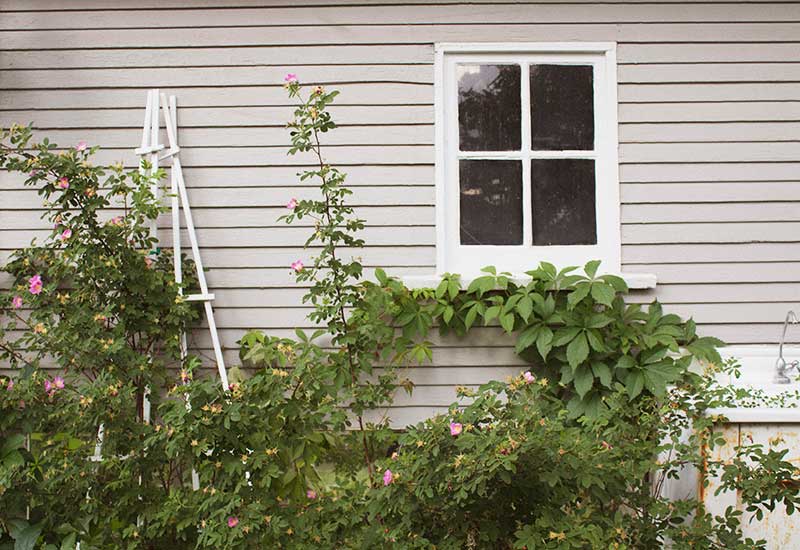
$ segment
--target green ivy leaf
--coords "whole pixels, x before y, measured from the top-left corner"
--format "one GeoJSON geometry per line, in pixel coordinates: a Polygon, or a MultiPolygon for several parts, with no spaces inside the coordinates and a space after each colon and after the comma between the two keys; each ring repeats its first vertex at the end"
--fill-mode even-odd
{"type": "Polygon", "coordinates": [[[640,394],[644,387],[644,376],[641,370],[635,369],[628,372],[625,382],[626,390],[629,396],[629,399],[632,400],[640,394]]]}
{"type": "MultiPolygon", "coordinates": [[[[443,298],[446,293],[448,289],[449,283],[447,279],[443,279],[436,288],[435,293],[435,298],[439,299],[443,298]]],[[[377,275],[377,269],[376,272],[377,275]]]]}
{"type": "Polygon", "coordinates": [[[502,308],[501,306],[492,306],[487,308],[483,316],[484,320],[484,325],[487,325],[499,315],[502,308]]]}
{"type": "Polygon", "coordinates": [[[548,355],[552,348],[553,333],[549,327],[543,326],[536,340],[536,345],[539,352],[543,359],[546,359],[548,355]]]}
{"type": "Polygon", "coordinates": [[[592,285],[586,282],[577,284],[575,288],[567,297],[568,308],[572,309],[585,298],[589,293],[592,287],[592,285]]]}
{"type": "Polygon", "coordinates": [[[610,285],[599,283],[593,283],[591,286],[591,295],[597,302],[607,306],[611,306],[616,294],[614,288],[610,285]]]}
{"type": "Polygon", "coordinates": [[[594,380],[594,376],[591,369],[585,365],[581,365],[575,370],[574,379],[574,386],[576,391],[581,399],[592,388],[594,380]]]}
{"type": "Polygon", "coordinates": [[[520,353],[534,344],[537,340],[540,334],[541,326],[539,325],[534,325],[521,332],[517,339],[515,348],[517,353],[520,353]]]}
{"type": "Polygon", "coordinates": [[[467,312],[465,316],[465,326],[468,331],[475,322],[478,312],[480,306],[477,303],[471,307],[467,312]]]}
{"type": "Polygon", "coordinates": [[[569,344],[566,351],[568,363],[574,368],[584,361],[585,361],[589,353],[589,347],[586,335],[584,332],[580,332],[569,344]]]}
{"type": "Polygon", "coordinates": [[[584,267],[584,271],[585,271],[589,278],[594,279],[601,262],[600,260],[593,260],[586,263],[584,267]]]}
{"type": "Polygon", "coordinates": [[[501,325],[505,331],[509,334],[513,332],[516,318],[513,313],[507,313],[500,316],[499,319],[501,325]]]}
{"type": "Polygon", "coordinates": [[[552,343],[553,346],[561,346],[573,340],[576,336],[582,330],[581,327],[564,327],[566,328],[561,328],[556,331],[553,338],[552,343]]]}
{"type": "Polygon", "coordinates": [[[595,376],[599,379],[602,385],[608,388],[612,388],[612,374],[610,368],[605,363],[599,362],[594,362],[591,366],[592,371],[595,376]]]}
{"type": "Polygon", "coordinates": [[[520,316],[524,322],[528,322],[533,309],[533,301],[529,296],[525,295],[520,299],[516,305],[516,309],[520,316]]]}

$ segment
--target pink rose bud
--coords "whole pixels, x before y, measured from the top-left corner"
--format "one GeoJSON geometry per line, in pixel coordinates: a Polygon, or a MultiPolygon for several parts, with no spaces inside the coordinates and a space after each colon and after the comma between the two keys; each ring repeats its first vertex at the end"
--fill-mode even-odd
{"type": "Polygon", "coordinates": [[[9,379],[7,387],[7,391],[12,391],[14,387],[14,381],[9,379]]]}
{"type": "Polygon", "coordinates": [[[88,145],[86,141],[81,140],[77,143],[75,147],[76,151],[83,151],[87,149],[88,145]]]}
{"type": "Polygon", "coordinates": [[[23,306],[23,301],[21,297],[19,296],[14,296],[12,299],[12,305],[15,309],[19,309],[23,306]]]}
{"type": "Polygon", "coordinates": [[[72,236],[72,232],[71,229],[67,228],[60,234],[59,238],[62,242],[67,240],[72,236]]]}
{"type": "Polygon", "coordinates": [[[523,373],[523,377],[526,384],[530,384],[534,382],[535,380],[535,376],[529,371],[527,371],[523,373]]]}
{"type": "Polygon", "coordinates": [[[461,434],[463,430],[463,425],[460,423],[451,422],[450,425],[450,434],[453,436],[457,436],[461,434]]]}
{"type": "Polygon", "coordinates": [[[393,482],[394,476],[391,470],[387,469],[384,473],[383,478],[383,482],[384,486],[388,486],[389,485],[393,482]]]}
{"type": "Polygon", "coordinates": [[[286,204],[286,208],[291,210],[295,209],[298,204],[298,201],[295,199],[297,198],[293,198],[286,204]]]}
{"type": "Polygon", "coordinates": [[[317,494],[316,491],[309,489],[306,494],[308,499],[313,500],[317,498],[317,494]]]}
{"type": "Polygon", "coordinates": [[[291,263],[291,269],[298,273],[304,269],[304,265],[302,261],[301,260],[297,260],[291,263]]]}
{"type": "Polygon", "coordinates": [[[65,177],[63,177],[58,180],[57,185],[60,188],[65,190],[69,188],[70,187],[69,180],[65,177]]]}
{"type": "Polygon", "coordinates": [[[227,520],[227,524],[229,528],[233,528],[237,526],[239,524],[239,520],[238,518],[234,516],[230,516],[227,520]]]}
{"type": "Polygon", "coordinates": [[[602,440],[601,445],[605,450],[609,450],[613,449],[613,446],[607,442],[602,440]]]}

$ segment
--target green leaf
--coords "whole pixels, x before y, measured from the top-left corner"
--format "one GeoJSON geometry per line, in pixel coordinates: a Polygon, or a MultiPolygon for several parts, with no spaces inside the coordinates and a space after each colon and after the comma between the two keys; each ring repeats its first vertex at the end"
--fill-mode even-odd
{"type": "Polygon", "coordinates": [[[450,279],[448,286],[448,293],[451,300],[455,299],[458,294],[460,290],[460,285],[458,279],[450,279]]]}
{"type": "Polygon", "coordinates": [[[18,531],[14,537],[14,550],[33,550],[41,532],[43,527],[41,523],[37,524],[29,525],[18,531]]]}
{"type": "Polygon", "coordinates": [[[644,377],[641,370],[636,369],[629,371],[625,381],[626,390],[628,394],[631,401],[639,395],[644,387],[644,377]]]}
{"type": "Polygon", "coordinates": [[[609,284],[618,292],[627,293],[629,289],[625,280],[618,276],[614,275],[606,274],[608,275],[601,275],[600,279],[609,284]]]}
{"type": "Polygon", "coordinates": [[[517,353],[519,353],[533,345],[539,335],[541,329],[541,325],[534,325],[521,332],[517,339],[515,348],[517,353]]]}
{"type": "Polygon", "coordinates": [[[477,303],[471,307],[467,312],[465,319],[465,326],[468,331],[471,328],[475,321],[478,313],[479,305],[477,303]]]}
{"type": "Polygon", "coordinates": [[[591,369],[585,365],[581,365],[575,370],[574,381],[575,390],[582,399],[591,388],[592,388],[594,380],[594,376],[591,369]]]}
{"type": "Polygon", "coordinates": [[[609,285],[601,283],[593,283],[591,286],[591,295],[597,302],[611,307],[616,294],[614,288],[609,285]]]}
{"type": "Polygon", "coordinates": [[[380,268],[376,268],[375,271],[375,275],[377,279],[381,285],[385,285],[387,283],[388,279],[388,278],[384,270],[380,268]]]}
{"type": "Polygon", "coordinates": [[[588,357],[589,351],[589,347],[586,335],[584,332],[580,332],[569,344],[566,351],[568,363],[574,368],[584,361],[588,357]]]}
{"type": "Polygon", "coordinates": [[[592,349],[596,351],[601,353],[607,351],[606,347],[603,341],[602,337],[598,331],[590,329],[586,331],[586,335],[590,345],[592,349]]]}
{"type": "Polygon", "coordinates": [[[68,536],[64,538],[60,546],[61,550],[72,550],[76,549],[77,537],[76,533],[72,533],[68,535],[68,536]]]}
{"type": "Polygon", "coordinates": [[[552,343],[553,346],[561,346],[573,340],[578,333],[582,331],[581,327],[564,327],[566,328],[561,328],[556,331],[553,338],[552,343]]]}
{"type": "Polygon", "coordinates": [[[600,260],[593,260],[586,263],[584,267],[584,271],[585,271],[589,278],[594,279],[601,262],[600,260]]]}
{"type": "Polygon", "coordinates": [[[595,376],[599,379],[602,385],[610,389],[612,385],[612,374],[610,368],[605,363],[599,362],[594,362],[591,366],[592,371],[595,376]]]}
{"type": "MultiPolygon", "coordinates": [[[[443,279],[436,288],[435,293],[435,298],[439,299],[443,298],[447,291],[449,283],[446,279],[443,279]]],[[[377,274],[377,269],[376,272],[377,274]]]]}
{"type": "Polygon", "coordinates": [[[445,323],[449,323],[453,316],[455,312],[452,306],[448,305],[445,309],[442,316],[445,323]]]}
{"type": "Polygon", "coordinates": [[[586,297],[589,293],[592,287],[589,283],[583,282],[585,283],[579,283],[571,293],[567,297],[568,308],[572,309],[586,297]]]}
{"type": "Polygon", "coordinates": [[[516,309],[520,316],[524,322],[528,322],[533,309],[533,301],[529,296],[525,295],[520,299],[516,305],[516,309]]]}
{"type": "Polygon", "coordinates": [[[553,333],[549,327],[544,326],[540,331],[536,341],[537,350],[538,350],[543,359],[546,359],[548,355],[552,348],[553,333]]]}
{"type": "Polygon", "coordinates": [[[512,313],[508,313],[500,316],[499,319],[501,325],[505,331],[509,334],[513,332],[515,324],[516,316],[512,313]]]}
{"type": "Polygon", "coordinates": [[[484,324],[487,325],[500,314],[501,306],[492,306],[487,308],[483,316],[484,320],[484,324]]]}
{"type": "Polygon", "coordinates": [[[637,365],[636,360],[632,357],[628,355],[624,355],[618,360],[615,366],[615,369],[631,369],[637,365]]]}

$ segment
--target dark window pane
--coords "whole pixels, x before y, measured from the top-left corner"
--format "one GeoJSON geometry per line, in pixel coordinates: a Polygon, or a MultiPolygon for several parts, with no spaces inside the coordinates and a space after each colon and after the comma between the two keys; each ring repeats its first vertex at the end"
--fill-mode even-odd
{"type": "Polygon", "coordinates": [[[460,151],[488,151],[519,150],[521,145],[521,105],[520,92],[521,68],[517,65],[457,65],[459,135],[460,151]]]}
{"type": "Polygon", "coordinates": [[[522,200],[522,183],[521,162],[504,160],[460,160],[459,165],[460,191],[460,240],[462,245],[517,245],[522,243],[523,225],[522,200]]]}
{"type": "Polygon", "coordinates": [[[595,165],[593,160],[583,159],[533,159],[531,163],[533,245],[577,245],[596,244],[595,179],[595,165]]]}
{"type": "Polygon", "coordinates": [[[531,106],[531,146],[533,150],[594,150],[593,72],[592,66],[545,65],[530,65],[531,106]]]}

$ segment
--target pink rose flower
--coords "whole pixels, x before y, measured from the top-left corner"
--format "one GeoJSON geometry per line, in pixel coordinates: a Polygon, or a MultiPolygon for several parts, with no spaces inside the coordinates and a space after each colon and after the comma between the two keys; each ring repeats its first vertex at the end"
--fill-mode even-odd
{"type": "Polygon", "coordinates": [[[295,209],[298,203],[299,202],[295,199],[297,198],[293,198],[287,203],[286,208],[291,210],[295,209]]]}
{"type": "Polygon", "coordinates": [[[76,151],[83,151],[87,149],[88,145],[86,141],[81,140],[77,143],[75,147],[76,151]]]}
{"type": "Polygon", "coordinates": [[[239,520],[238,518],[234,516],[230,516],[227,520],[227,524],[229,528],[233,528],[237,526],[239,524],[239,520]]]}
{"type": "Polygon", "coordinates": [[[527,371],[523,373],[523,377],[526,384],[530,384],[534,382],[535,380],[535,376],[529,371],[527,371]]]}
{"type": "Polygon", "coordinates": [[[69,180],[65,177],[63,177],[58,180],[57,185],[60,188],[65,190],[69,188],[70,187],[69,180]]]}
{"type": "Polygon", "coordinates": [[[49,379],[46,379],[43,384],[44,386],[45,392],[52,395],[53,391],[53,385],[49,379]]]}
{"type": "Polygon", "coordinates": [[[8,382],[7,387],[7,391],[12,391],[14,387],[14,381],[10,379],[8,382]]]}
{"type": "Polygon", "coordinates": [[[19,296],[14,296],[12,299],[12,305],[15,309],[19,309],[23,306],[23,301],[21,297],[19,296]]]}
{"type": "Polygon", "coordinates": [[[308,499],[313,500],[317,498],[317,494],[316,491],[309,489],[306,494],[308,499]]]}
{"type": "Polygon", "coordinates": [[[117,226],[121,226],[123,223],[123,217],[121,216],[116,216],[109,220],[110,225],[111,224],[117,226]]]}
{"type": "Polygon", "coordinates": [[[34,169],[29,172],[29,177],[34,177],[38,175],[39,174],[39,170],[38,169],[34,169]]]}
{"type": "Polygon", "coordinates": [[[387,469],[384,473],[383,478],[383,482],[384,486],[388,486],[389,485],[393,482],[394,476],[391,470],[387,469]]]}
{"type": "Polygon", "coordinates": [[[67,240],[72,236],[72,232],[71,229],[67,228],[60,234],[59,239],[63,242],[67,240]]]}
{"type": "Polygon", "coordinates": [[[463,425],[460,423],[451,422],[450,425],[450,434],[453,436],[457,436],[461,434],[463,430],[463,425]]]}
{"type": "Polygon", "coordinates": [[[54,388],[59,390],[64,389],[65,385],[65,381],[64,380],[61,376],[56,376],[53,380],[53,386],[54,388]]]}
{"type": "Polygon", "coordinates": [[[29,293],[36,295],[40,294],[43,288],[43,283],[40,275],[36,274],[28,280],[29,286],[29,293]]]}
{"type": "Polygon", "coordinates": [[[285,77],[284,81],[285,81],[286,84],[293,84],[298,83],[298,79],[296,74],[292,73],[288,73],[285,77]]]}
{"type": "Polygon", "coordinates": [[[304,265],[302,261],[301,260],[297,260],[291,263],[291,269],[295,271],[295,272],[299,272],[303,270],[304,269],[304,265]]]}

